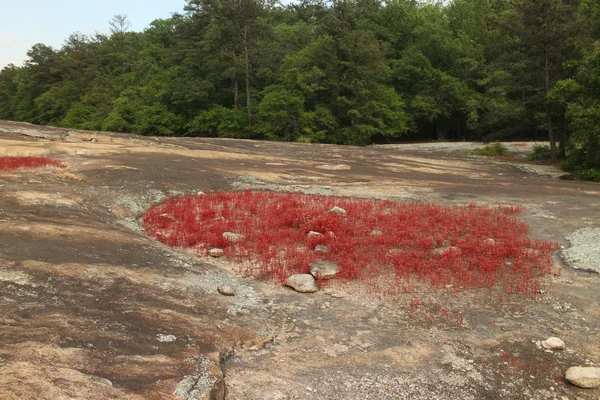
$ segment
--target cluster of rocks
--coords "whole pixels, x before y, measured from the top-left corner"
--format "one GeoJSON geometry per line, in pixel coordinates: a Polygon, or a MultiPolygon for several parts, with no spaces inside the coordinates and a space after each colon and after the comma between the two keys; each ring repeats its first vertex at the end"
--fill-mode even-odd
{"type": "MultiPolygon", "coordinates": [[[[316,279],[331,279],[335,277],[339,269],[339,265],[331,261],[318,261],[309,265],[310,274],[298,274],[290,276],[283,285],[290,287],[298,292],[305,293],[312,293],[318,290],[316,279]]],[[[229,241],[234,243],[245,239],[244,235],[231,232],[224,232],[223,237],[229,241]]],[[[225,296],[235,296],[235,290],[229,286],[223,286],[218,288],[218,292],[225,296]]],[[[224,250],[220,248],[213,248],[208,251],[209,256],[216,258],[221,258],[224,254],[224,250]]],[[[345,216],[347,212],[342,208],[336,206],[327,211],[330,213],[345,216]]],[[[316,245],[314,249],[315,253],[325,254],[330,250],[325,245],[316,245]]],[[[321,232],[309,231],[307,237],[320,237],[324,235],[321,232]]]]}
{"type": "MultiPolygon", "coordinates": [[[[316,279],[330,279],[335,278],[339,269],[339,265],[331,261],[318,261],[309,265],[310,274],[296,274],[291,276],[285,281],[284,285],[290,287],[298,292],[305,293],[312,293],[317,291],[318,287],[316,283],[316,279]]],[[[348,213],[342,208],[335,206],[328,211],[329,213],[344,216],[348,213]]],[[[313,249],[317,253],[327,253],[329,250],[325,245],[318,245],[313,249]]],[[[324,235],[319,232],[311,231],[306,235],[309,237],[320,237],[324,235]]]]}
{"type": "MultiPolygon", "coordinates": [[[[581,388],[595,388],[600,387],[600,368],[596,367],[587,367],[575,366],[567,369],[565,375],[565,379],[572,384],[581,388]]],[[[565,342],[561,339],[557,337],[550,337],[540,343],[540,346],[548,351],[564,350],[566,346],[565,342]]]]}
{"type": "Polygon", "coordinates": [[[335,277],[339,269],[338,264],[330,261],[318,261],[309,265],[310,274],[298,274],[290,276],[283,285],[288,286],[297,291],[303,293],[309,293],[316,292],[318,289],[315,278],[320,279],[331,279],[335,277]]]}

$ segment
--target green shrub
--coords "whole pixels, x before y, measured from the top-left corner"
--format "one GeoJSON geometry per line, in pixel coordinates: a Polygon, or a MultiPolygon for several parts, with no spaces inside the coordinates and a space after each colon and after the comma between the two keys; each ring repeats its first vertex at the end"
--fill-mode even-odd
{"type": "Polygon", "coordinates": [[[247,122],[247,115],[245,110],[241,108],[231,109],[218,105],[208,110],[203,111],[189,123],[186,126],[188,136],[198,136],[228,138],[252,138],[252,132],[247,122]]]}
{"type": "Polygon", "coordinates": [[[509,154],[508,148],[499,142],[495,142],[485,146],[481,148],[477,148],[468,152],[468,153],[477,155],[488,156],[504,156],[509,154]]]}
{"type": "Polygon", "coordinates": [[[567,171],[574,172],[580,172],[585,170],[594,169],[600,170],[600,157],[596,157],[593,151],[585,147],[573,149],[569,154],[567,159],[561,164],[561,168],[567,171]]]}
{"type": "Polygon", "coordinates": [[[582,171],[579,173],[579,177],[584,180],[587,180],[600,182],[600,168],[591,168],[582,171]]]}
{"type": "Polygon", "coordinates": [[[528,157],[529,160],[534,161],[540,161],[547,160],[551,159],[551,151],[549,145],[543,145],[537,144],[533,146],[533,151],[528,157]]]}

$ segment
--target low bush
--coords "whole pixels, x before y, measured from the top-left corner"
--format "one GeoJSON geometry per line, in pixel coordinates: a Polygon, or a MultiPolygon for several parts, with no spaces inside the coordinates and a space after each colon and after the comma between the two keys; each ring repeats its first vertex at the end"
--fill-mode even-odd
{"type": "Polygon", "coordinates": [[[550,160],[551,158],[551,151],[549,145],[545,145],[535,144],[533,147],[533,151],[528,157],[529,160],[534,161],[541,161],[550,160]]]}
{"type": "Polygon", "coordinates": [[[176,247],[193,249],[198,255],[206,255],[211,248],[223,248],[226,257],[239,264],[240,271],[283,282],[289,275],[308,272],[310,263],[320,260],[334,261],[340,268],[337,278],[343,280],[385,281],[387,286],[377,288],[386,294],[413,292],[415,285],[425,284],[435,288],[452,287],[456,289],[479,287],[495,288],[500,283],[506,293],[537,293],[541,285],[538,278],[551,271],[551,252],[557,248],[556,244],[528,239],[528,226],[513,216],[523,210],[518,206],[503,206],[491,208],[476,205],[460,206],[444,206],[416,203],[402,203],[289,193],[245,192],[217,192],[172,198],[149,209],[143,217],[143,230],[165,244],[176,247]],[[314,251],[318,244],[329,249],[325,254],[314,251]],[[336,206],[345,209],[345,214],[330,211],[336,206]],[[226,232],[238,233],[235,241],[226,232]]]}
{"type": "Polygon", "coordinates": [[[600,181],[600,157],[597,157],[593,149],[583,147],[574,149],[571,151],[566,161],[561,164],[561,168],[569,172],[571,177],[574,179],[579,179],[595,181],[600,181]]]}
{"type": "Polygon", "coordinates": [[[579,172],[579,177],[584,180],[587,180],[600,182],[600,168],[591,168],[579,172]]]}
{"type": "Polygon", "coordinates": [[[474,149],[467,153],[478,155],[494,157],[495,156],[504,156],[509,154],[508,148],[499,142],[494,142],[483,147],[474,149]]]}

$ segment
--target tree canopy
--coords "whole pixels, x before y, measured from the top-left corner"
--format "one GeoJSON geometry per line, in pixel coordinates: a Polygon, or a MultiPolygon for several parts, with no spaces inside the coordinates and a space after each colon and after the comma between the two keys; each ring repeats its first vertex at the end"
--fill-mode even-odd
{"type": "Polygon", "coordinates": [[[148,135],[209,136],[349,144],[410,140],[461,140],[548,139],[553,157],[575,154],[590,168],[596,168],[600,154],[600,92],[599,88],[600,8],[596,0],[456,0],[449,2],[406,0],[302,0],[285,5],[268,0],[188,0],[186,7],[167,19],[156,19],[144,32],[130,32],[127,17],[119,14],[109,21],[110,34],[87,36],[74,32],[58,50],[40,43],[29,49],[24,66],[7,65],[0,72],[0,118],[84,129],[130,132],[148,135]]]}

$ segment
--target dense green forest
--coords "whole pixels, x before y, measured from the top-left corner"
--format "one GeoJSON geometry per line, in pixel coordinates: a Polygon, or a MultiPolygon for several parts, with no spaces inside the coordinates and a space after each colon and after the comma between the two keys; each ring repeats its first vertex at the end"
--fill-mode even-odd
{"type": "Polygon", "coordinates": [[[111,34],[87,36],[74,32],[59,50],[39,43],[30,48],[24,66],[7,65],[0,73],[0,118],[84,129],[129,132],[151,135],[207,136],[353,144],[406,140],[477,140],[526,139],[549,140],[551,158],[569,156],[566,166],[586,177],[600,180],[600,3],[596,0],[458,0],[441,2],[406,0],[305,0],[284,5],[266,0],[188,0],[185,8],[168,19],[157,19],[143,32],[130,32],[126,16],[116,16],[109,22],[111,34]]]}

